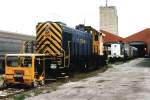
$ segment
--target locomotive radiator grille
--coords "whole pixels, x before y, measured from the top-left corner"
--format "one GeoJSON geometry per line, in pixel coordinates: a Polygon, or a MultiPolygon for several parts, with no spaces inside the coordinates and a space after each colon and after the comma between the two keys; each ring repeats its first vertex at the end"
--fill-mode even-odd
{"type": "Polygon", "coordinates": [[[61,55],[62,43],[62,30],[61,25],[57,24],[58,23],[47,22],[45,23],[39,23],[36,28],[37,32],[36,31],[37,35],[36,40],[37,45],[36,43],[36,49],[37,53],[43,53],[47,55],[53,55],[51,56],[61,55]]]}

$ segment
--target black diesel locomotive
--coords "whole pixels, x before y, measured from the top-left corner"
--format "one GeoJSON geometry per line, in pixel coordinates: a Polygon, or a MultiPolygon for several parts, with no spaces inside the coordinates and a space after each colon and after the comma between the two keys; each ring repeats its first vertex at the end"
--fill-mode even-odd
{"type": "Polygon", "coordinates": [[[67,26],[63,23],[59,22],[41,22],[43,23],[38,23],[38,25],[36,27],[36,52],[41,54],[45,54],[45,72],[46,78],[50,76],[56,77],[60,76],[59,77],[66,75],[67,75],[67,73],[71,71],[71,72],[78,69],[82,71],[83,71],[96,68],[96,67],[100,66],[100,64],[105,62],[105,60],[103,52],[103,40],[104,34],[100,33],[93,28],[89,26],[86,26],[82,25],[76,26],[76,29],[71,28],[67,26]]]}

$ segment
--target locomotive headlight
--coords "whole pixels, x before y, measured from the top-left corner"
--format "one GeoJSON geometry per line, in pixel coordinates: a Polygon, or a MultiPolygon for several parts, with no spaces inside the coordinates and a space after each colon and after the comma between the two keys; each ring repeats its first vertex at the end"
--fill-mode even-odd
{"type": "Polygon", "coordinates": [[[57,67],[57,65],[55,64],[51,64],[50,67],[52,69],[56,69],[57,67]]]}

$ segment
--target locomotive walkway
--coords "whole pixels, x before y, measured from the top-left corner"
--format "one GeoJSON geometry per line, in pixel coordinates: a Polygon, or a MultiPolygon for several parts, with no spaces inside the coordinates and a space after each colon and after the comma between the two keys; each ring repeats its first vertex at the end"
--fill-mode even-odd
{"type": "Polygon", "coordinates": [[[35,97],[27,98],[30,100],[150,100],[150,58],[140,58],[118,65],[113,65],[114,67],[109,69],[105,72],[103,73],[99,73],[97,76],[88,78],[77,82],[70,82],[63,85],[58,88],[59,89],[55,91],[50,93],[44,94],[35,97]]]}

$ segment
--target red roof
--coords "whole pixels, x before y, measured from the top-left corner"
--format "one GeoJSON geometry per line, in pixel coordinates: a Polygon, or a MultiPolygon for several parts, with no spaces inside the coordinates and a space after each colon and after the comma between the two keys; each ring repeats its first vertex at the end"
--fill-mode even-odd
{"type": "Polygon", "coordinates": [[[123,38],[119,36],[113,34],[109,32],[102,30],[99,31],[105,34],[104,41],[104,43],[111,42],[118,42],[123,41],[123,38]]]}
{"type": "Polygon", "coordinates": [[[150,40],[150,28],[146,28],[148,29],[145,29],[132,35],[125,38],[124,41],[126,42],[139,41],[143,41],[148,42],[146,41],[150,40]]]}
{"type": "Polygon", "coordinates": [[[128,42],[142,41],[146,43],[147,45],[147,51],[150,56],[150,28],[147,28],[143,30],[132,35],[127,37],[127,38],[124,39],[124,42],[130,43],[128,42]]]}

